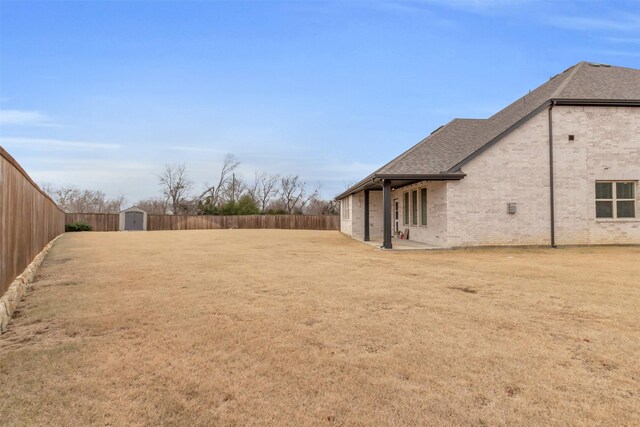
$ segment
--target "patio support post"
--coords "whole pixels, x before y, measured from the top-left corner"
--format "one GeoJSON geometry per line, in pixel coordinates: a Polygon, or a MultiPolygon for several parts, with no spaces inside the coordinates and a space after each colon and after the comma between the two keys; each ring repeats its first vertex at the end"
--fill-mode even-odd
{"type": "Polygon", "coordinates": [[[370,196],[369,191],[371,190],[364,190],[364,239],[363,239],[365,242],[370,241],[370,232],[369,225],[370,227],[369,212],[369,202],[370,196]]]}
{"type": "Polygon", "coordinates": [[[392,220],[391,215],[391,181],[386,179],[383,182],[383,231],[384,237],[382,249],[392,249],[392,229],[391,224],[392,220]]]}

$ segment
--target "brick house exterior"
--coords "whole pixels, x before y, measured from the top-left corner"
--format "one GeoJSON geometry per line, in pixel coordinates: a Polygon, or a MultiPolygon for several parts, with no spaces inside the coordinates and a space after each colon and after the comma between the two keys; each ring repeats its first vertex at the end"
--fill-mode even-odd
{"type": "Polygon", "coordinates": [[[510,245],[640,244],[640,204],[638,196],[640,171],[640,70],[582,62],[572,67],[488,119],[455,119],[413,147],[337,197],[341,203],[341,232],[360,240],[382,241],[385,248],[392,248],[392,236],[409,229],[409,239],[441,247],[510,245]]]}

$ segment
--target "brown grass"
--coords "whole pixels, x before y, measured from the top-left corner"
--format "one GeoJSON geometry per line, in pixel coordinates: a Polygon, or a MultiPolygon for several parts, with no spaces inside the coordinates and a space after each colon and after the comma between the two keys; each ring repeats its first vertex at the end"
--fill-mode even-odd
{"type": "Polygon", "coordinates": [[[117,425],[373,425],[583,425],[588,424],[637,425],[640,416],[640,247],[614,247],[558,249],[488,249],[430,252],[382,252],[332,232],[257,230],[137,232],[133,233],[80,233],[63,235],[47,259],[7,333],[0,338],[0,424],[117,425]]]}

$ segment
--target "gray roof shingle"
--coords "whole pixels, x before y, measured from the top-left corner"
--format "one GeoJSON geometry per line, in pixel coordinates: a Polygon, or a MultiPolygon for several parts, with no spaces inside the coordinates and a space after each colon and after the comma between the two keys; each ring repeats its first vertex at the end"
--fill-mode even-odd
{"type": "Polygon", "coordinates": [[[545,83],[487,119],[455,119],[433,133],[343,193],[339,197],[349,194],[355,189],[372,178],[386,175],[439,174],[456,171],[465,160],[526,118],[531,113],[552,100],[615,101],[640,101],[640,70],[585,62],[581,62],[555,76],[545,83]]]}

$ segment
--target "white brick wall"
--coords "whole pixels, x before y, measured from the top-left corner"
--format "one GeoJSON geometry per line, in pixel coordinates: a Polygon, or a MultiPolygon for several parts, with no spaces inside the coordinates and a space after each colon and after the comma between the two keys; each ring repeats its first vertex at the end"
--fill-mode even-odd
{"type": "MultiPolygon", "coordinates": [[[[636,193],[636,220],[603,220],[595,218],[595,180],[631,180],[638,181],[640,177],[640,108],[630,107],[564,107],[554,107],[554,149],[556,205],[556,231],[558,244],[601,244],[605,243],[640,244],[640,206],[636,193]],[[568,135],[574,135],[575,141],[568,141],[568,135]]],[[[640,189],[636,183],[636,192],[640,189]]]]}
{"type": "MultiPolygon", "coordinates": [[[[370,237],[370,241],[381,241],[383,237],[383,214],[382,191],[370,191],[369,209],[370,237]]],[[[360,240],[364,240],[364,191],[352,195],[352,222],[351,227],[352,231],[351,236],[360,240]]]]}
{"type": "Polygon", "coordinates": [[[542,245],[550,243],[549,180],[548,153],[548,123],[546,110],[530,120],[466,165],[462,169],[467,175],[462,181],[448,181],[448,241],[451,246],[497,245],[542,245]],[[507,214],[507,203],[516,203],[517,214],[507,214]]]}
{"type": "Polygon", "coordinates": [[[357,193],[352,196],[352,236],[359,240],[363,240],[364,236],[364,192],[360,191],[362,192],[357,193]]]}
{"type": "MultiPolygon", "coordinates": [[[[463,167],[466,177],[459,181],[437,182],[425,182],[392,191],[392,199],[398,199],[400,207],[400,229],[410,228],[410,239],[442,246],[518,245],[548,245],[550,241],[548,111],[544,110],[463,167]],[[428,227],[406,226],[403,222],[403,193],[423,186],[428,187],[428,227]],[[507,203],[516,203],[517,213],[507,214],[507,203]]],[[[628,107],[590,107],[556,106],[553,110],[556,243],[560,245],[579,244],[640,244],[640,198],[636,193],[636,220],[599,220],[595,218],[595,180],[640,180],[640,108],[628,107]],[[575,141],[568,141],[568,135],[575,135],[575,141]]],[[[351,219],[347,225],[343,220],[342,231],[359,239],[363,238],[364,194],[360,192],[352,197],[351,219]]],[[[382,240],[382,192],[371,192],[370,231],[372,240],[382,240]]],[[[640,191],[639,183],[635,192],[640,191]]]]}
{"type": "Polygon", "coordinates": [[[369,219],[370,227],[370,240],[378,242],[383,240],[383,195],[382,191],[370,191],[370,214],[369,219]]]}
{"type": "Polygon", "coordinates": [[[340,204],[341,209],[340,216],[341,216],[340,229],[341,232],[350,236],[352,236],[352,222],[351,218],[353,202],[353,196],[347,196],[347,198],[350,202],[350,214],[349,219],[345,219],[344,215],[342,211],[343,206],[344,206],[341,199],[341,206],[340,204]]]}
{"type": "MultiPolygon", "coordinates": [[[[415,240],[433,245],[446,247],[448,245],[447,238],[447,184],[443,181],[425,181],[392,191],[392,200],[398,198],[400,210],[399,221],[399,230],[403,231],[408,228],[410,240],[415,240]],[[404,219],[403,194],[408,191],[410,195],[412,190],[418,190],[418,203],[420,207],[420,188],[427,188],[427,226],[420,225],[416,226],[404,224],[404,219]]],[[[417,222],[420,224],[420,217],[417,222]]]]}
{"type": "MultiPolygon", "coordinates": [[[[548,137],[548,113],[546,109],[462,168],[467,175],[462,181],[448,183],[448,239],[451,246],[550,244],[548,137]],[[508,202],[517,202],[517,214],[507,214],[508,202]]],[[[556,244],[560,245],[579,244],[640,244],[640,204],[636,203],[636,220],[595,220],[595,180],[640,180],[640,109],[632,107],[590,107],[556,106],[553,111],[556,244]],[[568,141],[569,134],[575,135],[575,141],[568,141]]]]}
{"type": "MultiPolygon", "coordinates": [[[[424,181],[417,184],[392,191],[392,217],[394,213],[393,203],[396,198],[399,204],[399,226],[400,232],[409,227],[411,240],[416,240],[439,246],[447,246],[446,235],[446,221],[447,215],[446,206],[446,183],[438,181],[430,182],[424,181]],[[427,187],[428,197],[428,226],[419,226],[405,225],[403,221],[403,192],[418,189],[427,187]]],[[[352,206],[350,221],[341,220],[341,231],[359,240],[364,240],[364,191],[351,195],[352,206]]],[[[383,242],[383,192],[371,190],[370,195],[369,221],[370,227],[370,241],[383,242]]]]}

